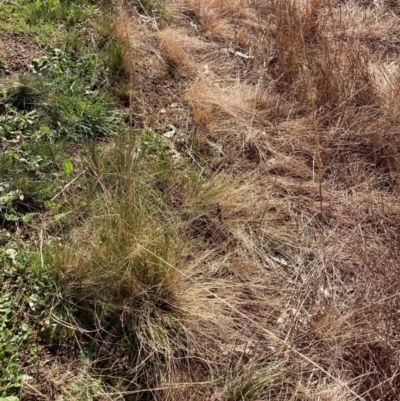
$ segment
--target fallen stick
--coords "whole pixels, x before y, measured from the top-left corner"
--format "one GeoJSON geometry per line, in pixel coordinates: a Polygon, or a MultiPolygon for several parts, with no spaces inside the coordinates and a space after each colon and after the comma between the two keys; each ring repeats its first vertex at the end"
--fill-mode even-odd
{"type": "Polygon", "coordinates": [[[82,171],[82,172],[67,184],[50,200],[53,201],[59,196],[71,185],[81,177],[85,172],[86,171],[82,171]]]}

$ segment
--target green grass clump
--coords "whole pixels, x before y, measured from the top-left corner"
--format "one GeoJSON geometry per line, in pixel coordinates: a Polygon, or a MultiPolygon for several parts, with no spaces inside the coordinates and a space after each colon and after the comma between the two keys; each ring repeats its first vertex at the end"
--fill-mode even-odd
{"type": "Polygon", "coordinates": [[[26,23],[32,25],[38,24],[43,21],[57,23],[62,23],[66,25],[75,26],[87,22],[91,11],[95,10],[93,6],[88,6],[87,2],[76,0],[78,1],[64,0],[37,0],[33,2],[25,2],[25,4],[22,11],[25,18],[26,23]]]}
{"type": "Polygon", "coordinates": [[[70,55],[59,49],[55,49],[52,56],[34,60],[34,67],[36,72],[43,75],[47,81],[47,85],[49,94],[47,100],[43,104],[45,111],[50,116],[53,128],[59,136],[72,139],[93,138],[99,136],[106,136],[112,133],[117,117],[114,107],[108,99],[106,94],[111,84],[108,74],[107,66],[96,52],[83,56],[78,61],[70,55]]]}
{"type": "Polygon", "coordinates": [[[78,138],[101,137],[110,135],[113,131],[113,125],[117,116],[108,102],[102,97],[92,99],[79,95],[69,97],[62,94],[60,94],[51,99],[52,113],[52,119],[54,126],[58,126],[57,132],[63,137],[68,137],[74,139],[78,138]]]}
{"type": "MultiPolygon", "coordinates": [[[[145,150],[140,150],[135,146],[130,146],[123,142],[110,152],[103,153],[93,149],[87,168],[89,174],[84,196],[87,200],[83,204],[90,205],[88,209],[84,209],[85,221],[73,235],[70,241],[77,241],[76,245],[65,245],[60,257],[62,261],[55,264],[60,274],[60,279],[72,290],[71,294],[79,298],[86,294],[85,299],[94,299],[96,304],[101,304],[112,311],[119,309],[136,314],[137,310],[146,305],[157,305],[168,309],[173,305],[177,275],[170,265],[179,266],[182,260],[183,243],[169,231],[171,221],[157,188],[153,186],[148,176],[148,161],[144,160],[145,150]]],[[[163,163],[164,168],[171,174],[171,163],[163,163]]],[[[162,163],[157,156],[157,163],[162,163]]]]}
{"type": "Polygon", "coordinates": [[[32,1],[28,0],[7,0],[0,4],[0,19],[3,29],[14,33],[34,36],[36,41],[46,46],[59,46],[65,43],[65,38],[71,32],[78,32],[90,25],[91,21],[96,15],[100,13],[100,8],[97,6],[85,1],[43,0],[32,1]]]}
{"type": "MultiPolygon", "coordinates": [[[[103,153],[94,151],[86,169],[90,172],[83,196],[85,201],[79,201],[83,215],[82,220],[65,243],[49,250],[53,274],[66,300],[77,307],[74,324],[104,336],[103,330],[112,333],[113,339],[108,346],[93,339],[95,351],[94,359],[100,355],[119,359],[124,355],[137,364],[136,373],[128,373],[133,386],[156,384],[160,378],[151,376],[154,369],[170,375],[174,349],[180,347],[173,344],[181,334],[181,277],[173,267],[181,268],[187,247],[180,233],[180,225],[162,201],[162,196],[151,175],[152,165],[160,163],[171,174],[172,163],[162,162],[162,158],[172,157],[158,155],[144,144],[141,150],[125,138],[113,150],[103,153]]],[[[106,361],[101,367],[105,369],[111,365],[106,361]]]]}

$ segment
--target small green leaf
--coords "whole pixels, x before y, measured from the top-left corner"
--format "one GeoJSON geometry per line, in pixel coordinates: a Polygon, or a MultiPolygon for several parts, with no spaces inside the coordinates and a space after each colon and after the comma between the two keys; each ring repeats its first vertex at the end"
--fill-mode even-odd
{"type": "Polygon", "coordinates": [[[28,325],[24,323],[22,323],[21,328],[22,331],[24,332],[28,332],[30,330],[28,325]]]}
{"type": "Polygon", "coordinates": [[[33,213],[28,213],[23,216],[22,217],[22,221],[26,221],[24,222],[28,221],[32,220],[32,219],[34,215],[33,213]]]}
{"type": "Polygon", "coordinates": [[[52,132],[51,131],[49,127],[45,126],[41,126],[40,129],[41,133],[48,135],[52,132]]]}
{"type": "Polygon", "coordinates": [[[5,213],[4,216],[6,221],[19,221],[19,217],[17,215],[13,214],[9,214],[5,213]]]}
{"type": "Polygon", "coordinates": [[[69,159],[64,159],[63,164],[63,170],[68,179],[71,179],[72,175],[74,171],[74,167],[72,163],[69,159]]]}

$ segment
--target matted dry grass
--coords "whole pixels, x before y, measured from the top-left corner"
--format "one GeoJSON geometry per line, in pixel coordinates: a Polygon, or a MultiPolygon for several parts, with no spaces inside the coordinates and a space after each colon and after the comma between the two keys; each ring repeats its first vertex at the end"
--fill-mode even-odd
{"type": "Polygon", "coordinates": [[[141,51],[141,57],[133,56],[135,63],[127,63],[136,83],[131,110],[140,127],[155,126],[161,133],[171,121],[180,133],[171,142],[182,156],[203,167],[203,175],[210,181],[195,195],[183,195],[173,209],[185,223],[184,238],[195,243],[185,262],[178,267],[185,285],[180,289],[181,330],[186,330],[187,340],[185,357],[171,336],[169,343],[173,369],[155,379],[160,391],[151,392],[156,399],[229,400],[397,400],[400,396],[399,250],[400,220],[399,188],[400,122],[400,86],[398,40],[398,7],[394,2],[258,0],[170,0],[171,13],[161,24],[127,11],[119,27],[141,51]],[[182,382],[202,382],[182,386],[182,382]]]}

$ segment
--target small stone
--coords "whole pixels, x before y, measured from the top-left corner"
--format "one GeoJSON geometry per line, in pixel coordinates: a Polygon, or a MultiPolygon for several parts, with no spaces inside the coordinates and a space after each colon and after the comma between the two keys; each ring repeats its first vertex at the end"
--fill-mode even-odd
{"type": "Polygon", "coordinates": [[[173,125],[169,125],[169,127],[171,130],[163,134],[163,136],[169,139],[173,137],[176,133],[176,131],[177,131],[175,126],[173,125]]]}
{"type": "Polygon", "coordinates": [[[27,374],[23,374],[25,375],[22,375],[21,382],[22,384],[30,382],[34,380],[34,377],[31,376],[27,374]]]}

